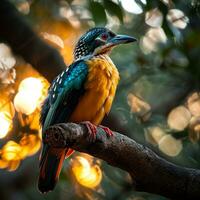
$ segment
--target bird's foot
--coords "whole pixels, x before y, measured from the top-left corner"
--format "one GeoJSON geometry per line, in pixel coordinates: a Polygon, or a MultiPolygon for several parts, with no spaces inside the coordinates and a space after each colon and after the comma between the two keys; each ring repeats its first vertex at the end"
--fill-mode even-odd
{"type": "MultiPolygon", "coordinates": [[[[87,127],[89,134],[89,141],[94,142],[96,139],[97,130],[97,126],[91,123],[90,121],[85,121],[80,123],[84,125],[87,127]]],[[[98,127],[102,129],[106,132],[107,136],[109,137],[113,136],[113,133],[109,128],[102,125],[99,125],[98,127]]]]}
{"type": "Polygon", "coordinates": [[[89,134],[89,141],[94,142],[96,139],[97,130],[97,126],[93,124],[89,121],[85,121],[80,123],[84,125],[87,127],[89,134]]]}
{"type": "Polygon", "coordinates": [[[113,135],[113,133],[109,128],[102,125],[99,125],[99,127],[105,131],[108,137],[114,136],[113,135]]]}

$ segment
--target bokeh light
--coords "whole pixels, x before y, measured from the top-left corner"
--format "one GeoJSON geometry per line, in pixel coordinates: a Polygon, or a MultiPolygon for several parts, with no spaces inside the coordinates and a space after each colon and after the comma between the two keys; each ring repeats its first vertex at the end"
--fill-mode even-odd
{"type": "Polygon", "coordinates": [[[19,0],[21,1],[16,1],[17,3],[17,7],[18,11],[22,12],[21,13],[26,15],[29,14],[30,10],[30,5],[31,1],[23,0],[19,0]]]}
{"type": "Polygon", "coordinates": [[[175,108],[169,113],[167,122],[168,122],[169,127],[172,129],[180,131],[184,130],[188,125],[190,121],[191,117],[191,114],[188,109],[184,106],[179,106],[175,108]]]}
{"type": "Polygon", "coordinates": [[[38,78],[33,77],[29,77],[27,78],[26,78],[23,80],[21,82],[18,89],[19,92],[25,91],[27,92],[31,92],[34,97],[35,95],[37,99],[38,96],[40,96],[42,88],[43,87],[40,79],[38,78]]]}
{"type": "Polygon", "coordinates": [[[36,101],[36,99],[32,98],[31,93],[24,92],[20,92],[15,96],[14,103],[15,107],[17,111],[25,114],[28,115],[32,114],[35,110],[37,106],[36,101]]]}
{"type": "Polygon", "coordinates": [[[38,133],[38,135],[31,134],[27,134],[25,135],[24,135],[20,141],[20,143],[19,143],[21,146],[23,151],[22,152],[22,157],[25,157],[35,155],[33,154],[37,153],[41,146],[41,139],[38,133]]]}
{"type": "Polygon", "coordinates": [[[148,142],[154,145],[157,145],[162,138],[162,137],[166,135],[165,131],[160,127],[158,126],[154,126],[152,127],[148,127],[145,132],[145,138],[147,141],[148,142]]]}
{"type": "Polygon", "coordinates": [[[146,12],[145,16],[145,20],[146,24],[150,25],[148,26],[156,27],[160,27],[162,25],[163,19],[163,15],[158,8],[156,8],[151,10],[147,12],[146,12]]]}
{"type": "Polygon", "coordinates": [[[199,93],[195,92],[193,93],[188,97],[187,102],[187,106],[189,110],[193,116],[200,116],[200,98],[199,93]]]}
{"type": "Polygon", "coordinates": [[[20,154],[22,149],[21,148],[19,144],[14,141],[10,140],[4,145],[0,152],[1,159],[0,160],[0,168],[2,169],[7,168],[7,170],[12,171],[16,170],[18,167],[20,163],[21,158],[20,154]]]}
{"type": "Polygon", "coordinates": [[[141,121],[146,121],[150,118],[151,114],[151,106],[141,98],[140,98],[133,94],[129,93],[127,97],[128,104],[130,107],[130,111],[140,118],[141,119],[143,120],[141,121]]]}
{"type": "Polygon", "coordinates": [[[192,141],[194,143],[200,140],[200,117],[193,116],[190,121],[189,128],[189,137],[190,141],[192,141]]]}
{"type": "Polygon", "coordinates": [[[138,4],[137,4],[135,0],[120,0],[123,8],[128,12],[135,14],[141,14],[143,11],[142,7],[138,4]]]}
{"type": "Polygon", "coordinates": [[[51,46],[54,46],[59,49],[63,49],[64,47],[64,43],[62,39],[57,35],[48,33],[47,32],[43,32],[41,33],[42,37],[49,43],[53,45],[51,46]]]}
{"type": "Polygon", "coordinates": [[[166,43],[167,39],[166,35],[164,31],[161,27],[157,27],[159,28],[150,28],[145,35],[140,41],[140,46],[143,52],[147,54],[149,54],[149,53],[157,51],[158,47],[159,44],[162,43],[166,43]]]}
{"type": "Polygon", "coordinates": [[[87,158],[81,156],[77,156],[72,162],[72,170],[75,177],[78,183],[84,186],[89,188],[93,188],[97,187],[100,183],[102,179],[102,173],[100,168],[99,165],[91,163],[87,158]]]}
{"type": "Polygon", "coordinates": [[[80,28],[81,24],[73,10],[67,5],[60,7],[59,12],[59,14],[62,18],[67,19],[74,28],[80,28]]]}
{"type": "Polygon", "coordinates": [[[7,100],[3,99],[1,99],[0,104],[0,139],[4,138],[11,129],[12,127],[12,120],[15,114],[15,110],[13,104],[7,100]]]}
{"type": "Polygon", "coordinates": [[[153,126],[148,128],[147,128],[145,132],[145,137],[146,141],[150,143],[155,146],[158,145],[159,150],[165,154],[169,156],[174,157],[178,155],[181,151],[183,147],[182,146],[182,141],[175,138],[171,135],[166,133],[166,131],[160,127],[158,126],[153,126]]]}
{"type": "Polygon", "coordinates": [[[12,68],[16,63],[16,60],[11,51],[10,47],[3,43],[0,43],[0,69],[5,70],[12,68]]]}
{"type": "Polygon", "coordinates": [[[14,105],[9,99],[1,100],[0,105],[0,139],[5,137],[10,130],[13,126],[13,118],[15,115],[15,108],[19,113],[15,116],[18,116],[20,125],[22,127],[26,126],[29,127],[28,133],[20,132],[17,141],[10,139],[4,144],[0,150],[0,168],[5,170],[5,168],[9,171],[13,171],[17,169],[21,162],[25,158],[33,155],[38,152],[41,146],[41,135],[39,134],[40,130],[39,123],[39,112],[41,104],[45,97],[46,97],[47,89],[49,85],[47,81],[42,77],[26,77],[19,83],[18,90],[14,98],[14,105]],[[26,116],[22,117],[21,113],[26,114],[26,116]],[[32,115],[30,114],[35,113],[32,115]]]}
{"type": "Polygon", "coordinates": [[[27,78],[22,81],[21,82],[19,86],[18,92],[15,97],[14,100],[14,104],[17,111],[25,114],[28,115],[32,114],[36,109],[37,107],[41,102],[44,99],[45,95],[43,94],[43,90],[45,87],[42,82],[40,78],[36,78],[31,77],[27,78]]]}
{"type": "Polygon", "coordinates": [[[22,149],[21,150],[21,146],[17,143],[14,141],[10,140],[10,141],[6,143],[2,149],[2,156],[1,156],[3,160],[11,161],[14,160],[20,160],[21,158],[20,154],[22,149]]]}
{"type": "Polygon", "coordinates": [[[0,167],[1,169],[6,168],[10,171],[13,171],[17,169],[21,161],[22,160],[29,156],[31,156],[38,152],[41,146],[41,139],[38,134],[35,135],[31,134],[29,135],[24,135],[21,139],[19,143],[16,142],[12,140],[8,141],[2,148],[0,151],[0,167]]]}
{"type": "Polygon", "coordinates": [[[169,11],[167,15],[167,20],[172,23],[173,26],[180,29],[184,29],[187,25],[189,21],[188,17],[184,15],[186,14],[182,13],[184,12],[178,9],[173,9],[169,10],[169,11]]]}
{"type": "Polygon", "coordinates": [[[181,151],[183,147],[182,144],[181,140],[178,140],[174,138],[174,137],[169,134],[164,136],[159,140],[159,141],[158,145],[161,152],[162,152],[169,156],[174,157],[178,155],[181,151]]]}
{"type": "Polygon", "coordinates": [[[12,121],[10,117],[10,114],[6,112],[0,112],[0,139],[4,138],[11,128],[12,124],[12,121]]]}

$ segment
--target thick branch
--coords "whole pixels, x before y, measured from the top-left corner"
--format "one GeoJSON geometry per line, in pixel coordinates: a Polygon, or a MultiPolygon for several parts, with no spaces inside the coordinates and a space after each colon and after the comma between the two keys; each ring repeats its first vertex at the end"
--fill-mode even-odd
{"type": "Polygon", "coordinates": [[[31,28],[26,22],[21,15],[11,3],[7,0],[1,0],[0,7],[0,40],[7,42],[15,53],[21,56],[29,63],[39,72],[43,75],[50,81],[59,73],[65,68],[65,64],[62,57],[57,50],[47,44],[42,40],[39,37],[31,28]]]}
{"type": "Polygon", "coordinates": [[[161,158],[149,149],[137,143],[133,140],[119,133],[114,132],[114,136],[109,138],[101,128],[98,129],[96,140],[92,142],[89,134],[85,126],[72,123],[65,124],[60,124],[50,127],[46,132],[45,142],[55,147],[69,147],[81,152],[87,153],[104,160],[111,165],[122,169],[130,173],[132,177],[134,189],[141,191],[153,193],[176,199],[200,199],[200,171],[198,170],[180,167],[173,164],[161,158]]]}

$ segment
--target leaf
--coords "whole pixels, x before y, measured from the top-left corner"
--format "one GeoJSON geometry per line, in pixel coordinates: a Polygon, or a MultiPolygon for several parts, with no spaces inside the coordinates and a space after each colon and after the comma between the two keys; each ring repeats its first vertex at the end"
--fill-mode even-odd
{"type": "Polygon", "coordinates": [[[99,3],[98,2],[94,2],[90,1],[89,5],[89,9],[93,17],[93,19],[96,25],[102,25],[100,26],[106,25],[107,22],[106,13],[103,6],[99,3]]]}
{"type": "Polygon", "coordinates": [[[110,0],[104,0],[103,2],[106,9],[112,16],[114,16],[118,17],[118,18],[122,24],[123,22],[123,12],[121,7],[116,3],[110,0]]]}

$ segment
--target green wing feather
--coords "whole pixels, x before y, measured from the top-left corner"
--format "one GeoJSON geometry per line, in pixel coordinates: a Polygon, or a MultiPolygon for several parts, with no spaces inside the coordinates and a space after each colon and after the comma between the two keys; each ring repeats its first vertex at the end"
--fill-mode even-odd
{"type": "Polygon", "coordinates": [[[56,78],[53,82],[49,90],[48,98],[45,102],[42,108],[43,111],[41,117],[43,132],[51,125],[58,123],[66,122],[69,118],[78,102],[78,101],[80,97],[84,92],[84,85],[88,72],[88,68],[87,64],[83,61],[78,61],[70,66],[68,71],[67,69],[58,76],[56,78]]]}

